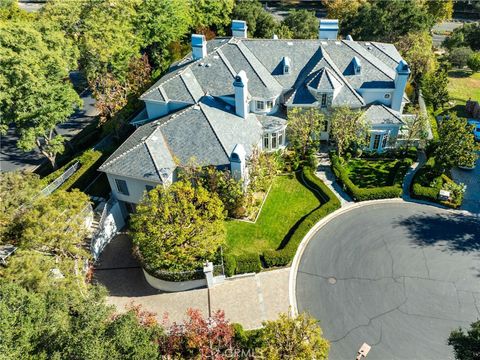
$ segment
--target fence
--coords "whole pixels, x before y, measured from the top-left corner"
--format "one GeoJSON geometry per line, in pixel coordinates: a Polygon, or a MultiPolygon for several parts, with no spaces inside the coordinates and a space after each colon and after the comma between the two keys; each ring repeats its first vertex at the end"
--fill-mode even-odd
{"type": "Polygon", "coordinates": [[[47,196],[54,192],[57,189],[67,180],[79,169],[81,165],[79,161],[76,161],[73,165],[68,168],[63,174],[58,177],[48,185],[44,188],[41,191],[39,195],[42,195],[47,196]]]}

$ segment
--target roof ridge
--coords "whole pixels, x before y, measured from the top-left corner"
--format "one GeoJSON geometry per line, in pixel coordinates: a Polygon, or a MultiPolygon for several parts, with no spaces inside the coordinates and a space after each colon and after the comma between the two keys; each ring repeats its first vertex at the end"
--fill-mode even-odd
{"type": "Polygon", "coordinates": [[[160,128],[161,127],[157,127],[151,135],[146,139],[144,143],[147,149],[149,155],[160,179],[161,179],[163,183],[164,181],[162,174],[159,167],[158,167],[156,162],[152,154],[152,152],[148,143],[147,142],[152,134],[157,132],[158,131],[163,140],[163,142],[173,162],[175,162],[174,160],[174,156],[173,156],[167,141],[166,140],[164,135],[160,128]]]}
{"type": "MultiPolygon", "coordinates": [[[[369,42],[376,48],[389,58],[393,61],[397,62],[398,61],[391,56],[379,46],[376,44],[385,44],[387,43],[379,42],[369,42]]],[[[380,61],[382,60],[380,59],[379,59],[380,61]]]]}
{"type": "Polygon", "coordinates": [[[199,103],[200,110],[201,110],[204,115],[207,122],[212,130],[212,131],[217,139],[223,150],[228,159],[230,159],[230,155],[227,152],[225,146],[222,142],[216,131],[214,127],[211,123],[207,115],[202,106],[202,105],[206,105],[205,104],[199,103]]]}
{"type": "Polygon", "coordinates": [[[233,76],[235,77],[237,74],[234,70],[232,66],[226,57],[221,50],[222,49],[217,49],[216,51],[222,61],[228,69],[233,76]]]}
{"type": "Polygon", "coordinates": [[[384,104],[381,104],[382,106],[383,107],[394,116],[401,121],[404,121],[401,118],[401,114],[398,112],[396,112],[392,109],[388,107],[384,104]]]}
{"type": "Polygon", "coordinates": [[[237,42],[233,45],[236,45],[240,52],[246,60],[262,83],[263,83],[264,86],[268,88],[268,86],[265,81],[258,72],[245,54],[242,50],[240,46],[239,47],[240,42],[237,42]]]}
{"type": "MultiPolygon", "coordinates": [[[[125,155],[141,146],[144,142],[144,140],[141,140],[138,144],[127,150],[116,156],[116,157],[109,160],[102,164],[99,169],[103,168],[106,166],[110,165],[117,160],[125,155]]],[[[133,135],[132,133],[131,137],[133,135]]]]}

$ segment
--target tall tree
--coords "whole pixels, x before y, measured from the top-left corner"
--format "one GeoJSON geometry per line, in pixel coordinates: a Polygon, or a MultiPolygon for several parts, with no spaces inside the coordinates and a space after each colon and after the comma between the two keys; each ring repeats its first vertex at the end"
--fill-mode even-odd
{"type": "Polygon", "coordinates": [[[159,359],[157,342],[163,333],[156,323],[144,323],[134,308],[123,315],[115,315],[112,307],[105,305],[105,292],[99,287],[93,287],[88,291],[81,292],[75,291],[75,287],[65,288],[51,285],[46,292],[29,292],[17,285],[0,281],[0,322],[2,329],[2,340],[0,344],[0,352],[5,359],[96,359],[100,360],[115,359],[159,359]]]}
{"type": "Polygon", "coordinates": [[[343,156],[348,149],[353,147],[356,148],[361,148],[367,145],[367,141],[366,138],[369,132],[369,125],[365,120],[362,111],[357,110],[353,110],[347,107],[339,107],[334,110],[330,118],[331,128],[330,132],[333,140],[335,141],[338,155],[343,156]]]}
{"type": "Polygon", "coordinates": [[[225,31],[225,27],[229,26],[231,21],[231,14],[235,4],[235,0],[189,0],[192,14],[193,26],[197,31],[207,28],[213,28],[222,35],[225,31]]]}
{"type": "Polygon", "coordinates": [[[306,110],[295,108],[288,112],[288,121],[287,134],[291,146],[301,160],[306,160],[309,155],[313,152],[316,151],[320,143],[320,134],[325,125],[326,120],[323,113],[317,109],[310,109],[306,110]]]}
{"type": "Polygon", "coordinates": [[[64,32],[66,36],[76,41],[78,41],[83,32],[83,26],[82,21],[86,11],[89,9],[89,1],[75,1],[53,0],[48,0],[41,9],[39,13],[40,18],[47,20],[51,24],[64,32]]]}
{"type": "Polygon", "coordinates": [[[436,22],[440,22],[446,20],[452,19],[454,2],[453,0],[416,0],[425,7],[430,15],[432,15],[436,22]]]}
{"type": "Polygon", "coordinates": [[[291,30],[293,34],[293,38],[298,39],[314,39],[318,37],[318,21],[313,11],[301,10],[291,10],[287,16],[283,21],[282,24],[286,26],[291,30]]]}
{"type": "Polygon", "coordinates": [[[473,360],[478,359],[478,355],[480,354],[480,320],[471,324],[471,326],[465,333],[463,329],[459,329],[452,331],[450,335],[448,340],[448,344],[453,347],[455,355],[455,359],[460,360],[473,360]]]}
{"type": "Polygon", "coordinates": [[[345,35],[350,34],[357,40],[395,42],[401,37],[410,32],[417,32],[429,30],[434,25],[435,21],[434,17],[428,13],[428,9],[420,4],[415,0],[380,0],[376,1],[369,1],[360,6],[356,15],[348,17],[342,24],[341,32],[345,35]]]}
{"type": "Polygon", "coordinates": [[[449,113],[448,116],[443,119],[439,126],[439,141],[437,149],[435,151],[435,163],[441,172],[451,169],[452,167],[464,164],[473,158],[474,161],[476,157],[475,150],[475,144],[474,135],[472,131],[471,126],[467,123],[467,119],[458,117],[455,113],[449,113]]]}
{"type": "Polygon", "coordinates": [[[249,36],[256,38],[271,38],[279,25],[277,21],[274,19],[273,15],[266,11],[260,2],[256,0],[252,1],[241,1],[237,3],[233,11],[232,18],[247,21],[249,36]]]}
{"type": "Polygon", "coordinates": [[[196,270],[207,260],[212,260],[219,247],[225,242],[224,210],[222,202],[215,193],[210,193],[201,186],[193,187],[190,182],[178,181],[166,188],[158,187],[152,190],[148,194],[137,207],[136,213],[132,215],[131,225],[132,229],[133,243],[137,247],[144,266],[151,271],[162,270],[175,271],[196,270]]]}
{"type": "Polygon", "coordinates": [[[88,7],[83,16],[83,35],[80,41],[80,47],[82,55],[81,59],[81,63],[89,81],[95,81],[98,77],[108,73],[112,73],[114,77],[120,81],[124,81],[127,75],[131,59],[140,57],[140,46],[142,42],[142,37],[135,33],[135,23],[137,14],[136,9],[141,0],[90,0],[88,7]]]}
{"type": "Polygon", "coordinates": [[[192,18],[192,13],[188,1],[182,0],[143,0],[138,7],[135,25],[140,35],[143,47],[148,49],[150,56],[156,66],[166,67],[170,61],[170,55],[167,47],[170,43],[182,39],[189,31],[193,23],[192,18]]]}
{"type": "Polygon", "coordinates": [[[436,67],[436,59],[433,50],[432,37],[428,32],[424,31],[425,32],[409,33],[399,39],[396,45],[402,56],[406,60],[410,67],[411,71],[411,80],[414,85],[418,86],[422,77],[431,73],[436,67]]]}
{"type": "Polygon", "coordinates": [[[322,0],[322,3],[326,9],[328,18],[334,19],[338,19],[341,23],[345,20],[356,15],[360,7],[365,4],[368,0],[322,0]]]}
{"type": "Polygon", "coordinates": [[[19,136],[17,147],[26,151],[30,151],[37,147],[40,151],[50,162],[52,167],[56,167],[56,156],[64,150],[63,137],[57,134],[55,129],[58,124],[65,122],[68,118],[81,103],[79,98],[68,79],[68,70],[73,66],[75,51],[71,50],[72,42],[64,38],[62,34],[50,29],[43,32],[38,30],[29,22],[6,21],[0,23],[0,67],[2,71],[0,75],[0,131],[5,132],[9,124],[13,123],[19,136]]]}
{"type": "Polygon", "coordinates": [[[445,69],[439,69],[432,73],[427,73],[421,81],[421,85],[422,93],[427,103],[432,106],[435,111],[446,104],[450,100],[448,89],[449,82],[447,72],[445,69]]]}
{"type": "Polygon", "coordinates": [[[322,337],[322,330],[315,319],[303,313],[294,318],[286,314],[281,314],[278,320],[265,322],[261,334],[264,345],[260,350],[261,354],[264,358],[273,360],[292,359],[306,360],[309,359],[327,359],[330,345],[328,341],[322,337]]]}

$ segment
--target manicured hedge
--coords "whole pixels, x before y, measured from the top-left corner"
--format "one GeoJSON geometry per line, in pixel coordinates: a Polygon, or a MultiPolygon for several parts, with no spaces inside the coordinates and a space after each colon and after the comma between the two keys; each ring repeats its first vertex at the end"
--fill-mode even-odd
{"type": "Polygon", "coordinates": [[[378,187],[374,188],[360,188],[351,181],[346,170],[341,163],[342,160],[336,154],[331,156],[332,169],[338,181],[343,187],[346,192],[356,201],[362,201],[379,199],[400,197],[402,193],[402,184],[404,175],[408,168],[412,164],[412,160],[408,158],[401,161],[397,168],[397,171],[395,177],[395,184],[391,186],[378,187]]]}
{"type": "Polygon", "coordinates": [[[95,173],[98,166],[94,166],[99,163],[102,157],[102,152],[91,149],[89,149],[60,168],[43,179],[45,186],[47,185],[63,174],[68,168],[78,161],[81,165],[79,169],[59,187],[59,189],[66,190],[74,187],[82,189],[87,186],[91,176],[95,173]]]}
{"type": "Polygon", "coordinates": [[[248,254],[243,254],[236,257],[235,262],[236,260],[236,266],[235,273],[237,274],[259,272],[263,269],[260,260],[259,255],[254,253],[246,253],[248,254]]]}
{"type": "Polygon", "coordinates": [[[234,275],[237,267],[236,259],[233,255],[229,254],[225,254],[224,256],[224,260],[225,274],[226,276],[230,277],[234,275]]]}
{"type": "Polygon", "coordinates": [[[263,259],[266,267],[286,266],[293,260],[299,244],[311,228],[321,219],[341,207],[340,201],[335,195],[314,173],[310,168],[306,167],[302,169],[302,178],[308,186],[314,191],[321,201],[321,205],[307,216],[292,235],[284,248],[279,250],[271,250],[263,252],[263,259]]]}

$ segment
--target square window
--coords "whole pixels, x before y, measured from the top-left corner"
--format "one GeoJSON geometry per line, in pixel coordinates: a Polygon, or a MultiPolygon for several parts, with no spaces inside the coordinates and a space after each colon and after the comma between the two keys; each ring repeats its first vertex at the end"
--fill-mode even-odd
{"type": "Polygon", "coordinates": [[[122,194],[127,196],[129,195],[129,191],[128,188],[127,183],[125,180],[115,179],[116,184],[118,192],[122,194]]]}
{"type": "Polygon", "coordinates": [[[268,109],[272,109],[273,107],[273,101],[267,101],[266,104],[266,108],[268,109]]]}
{"type": "Polygon", "coordinates": [[[263,101],[256,101],[256,110],[259,111],[264,111],[265,107],[265,102],[263,101]]]}

